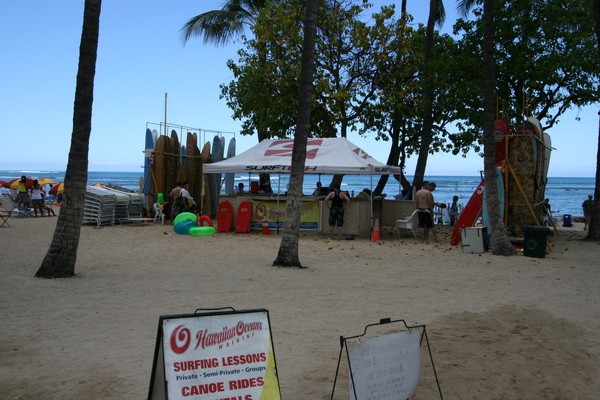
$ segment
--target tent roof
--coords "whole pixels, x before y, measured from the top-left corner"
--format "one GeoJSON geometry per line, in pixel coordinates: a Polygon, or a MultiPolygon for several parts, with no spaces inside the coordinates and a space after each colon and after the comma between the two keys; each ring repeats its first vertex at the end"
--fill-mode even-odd
{"type": "MultiPolygon", "coordinates": [[[[309,138],[307,145],[305,168],[305,174],[328,174],[377,175],[400,174],[399,167],[388,166],[376,160],[358,147],[345,138],[309,138]]],[[[235,157],[214,163],[204,164],[203,173],[256,173],[287,174],[291,173],[291,162],[293,146],[293,140],[263,140],[257,145],[235,157]]]]}

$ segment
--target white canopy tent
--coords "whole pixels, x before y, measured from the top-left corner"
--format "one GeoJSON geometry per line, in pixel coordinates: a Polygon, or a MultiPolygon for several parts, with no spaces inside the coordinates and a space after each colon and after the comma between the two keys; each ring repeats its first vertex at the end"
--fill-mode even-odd
{"type": "MultiPolygon", "coordinates": [[[[371,192],[373,187],[372,175],[386,175],[399,174],[401,171],[399,167],[389,166],[376,160],[361,149],[345,138],[308,138],[305,163],[305,174],[320,174],[333,175],[337,174],[360,175],[371,175],[371,192]]],[[[250,149],[236,156],[217,162],[203,165],[203,172],[208,174],[212,173],[291,174],[291,163],[293,148],[293,140],[264,140],[250,149]]],[[[371,227],[373,227],[373,200],[371,196],[371,227]]]]}
{"type": "MultiPolygon", "coordinates": [[[[400,168],[381,163],[345,138],[310,138],[307,144],[305,167],[305,174],[322,174],[333,175],[338,174],[361,175],[387,175],[400,173],[400,168]]],[[[287,174],[291,173],[291,162],[293,147],[293,140],[263,140],[256,146],[234,157],[214,163],[204,164],[203,173],[252,173],[287,174]]]]}

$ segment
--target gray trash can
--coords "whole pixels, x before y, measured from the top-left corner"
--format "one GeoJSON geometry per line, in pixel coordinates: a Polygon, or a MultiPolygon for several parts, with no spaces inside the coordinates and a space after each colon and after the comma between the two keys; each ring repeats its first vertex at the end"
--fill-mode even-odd
{"type": "Polygon", "coordinates": [[[545,258],[547,238],[550,232],[549,228],[541,226],[523,226],[524,236],[524,242],[523,253],[525,256],[532,257],[545,258]]]}

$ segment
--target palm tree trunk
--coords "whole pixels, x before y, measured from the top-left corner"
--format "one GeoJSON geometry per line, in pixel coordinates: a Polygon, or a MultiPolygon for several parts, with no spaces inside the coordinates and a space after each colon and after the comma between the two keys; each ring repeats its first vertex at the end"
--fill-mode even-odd
{"type": "Polygon", "coordinates": [[[312,85],[315,67],[315,49],[317,33],[318,0],[306,0],[306,13],[301,73],[299,85],[299,99],[297,123],[293,149],[290,182],[290,190],[287,197],[285,218],[282,239],[277,257],[272,266],[302,267],[299,259],[298,248],[299,233],[302,204],[302,191],[307,142],[310,126],[313,85],[312,85]]]}
{"type": "Polygon", "coordinates": [[[48,251],[35,276],[42,278],[60,278],[73,276],[77,257],[87,179],[89,143],[89,139],[91,131],[93,91],[99,31],[99,23],[101,7],[101,0],[86,0],[85,4],[76,89],[75,94],[72,138],[65,178],[65,190],[66,198],[58,218],[54,236],[48,251]]]}
{"type": "Polygon", "coordinates": [[[424,96],[423,123],[421,135],[421,141],[417,163],[413,181],[413,186],[420,190],[423,180],[427,163],[429,148],[432,141],[433,115],[432,110],[434,97],[434,93],[431,76],[430,67],[433,57],[434,31],[436,16],[437,2],[442,0],[430,0],[430,8],[426,31],[424,66],[423,78],[424,86],[424,96]]]}
{"type": "MultiPolygon", "coordinates": [[[[593,240],[600,240],[600,120],[599,122],[598,147],[597,154],[594,199],[594,209],[591,222],[586,239],[593,240]]],[[[594,8],[595,30],[599,55],[599,61],[600,59],[600,0],[594,0],[594,8]]]]}
{"type": "Polygon", "coordinates": [[[495,134],[494,130],[495,112],[495,87],[494,64],[494,0],[485,0],[483,20],[484,24],[483,53],[484,93],[484,165],[486,200],[488,208],[488,213],[491,226],[493,253],[497,255],[516,255],[516,251],[510,242],[506,233],[500,211],[497,184],[495,158],[495,134]]]}

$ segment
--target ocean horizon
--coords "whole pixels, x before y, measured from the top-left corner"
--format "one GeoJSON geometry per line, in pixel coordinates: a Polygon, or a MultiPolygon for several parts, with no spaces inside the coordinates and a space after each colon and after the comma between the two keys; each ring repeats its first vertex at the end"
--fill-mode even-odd
{"type": "MultiPolygon", "coordinates": [[[[583,216],[581,205],[588,195],[594,193],[595,177],[549,177],[545,195],[550,201],[554,215],[559,216],[567,214],[574,216],[583,216]]],[[[436,183],[437,187],[433,194],[437,202],[451,203],[454,195],[459,196],[459,204],[465,205],[481,181],[481,176],[432,176],[426,175],[425,179],[436,183]]],[[[109,183],[121,186],[131,190],[140,190],[140,179],[143,175],[143,169],[138,172],[118,171],[88,171],[88,184],[101,183],[109,183]]],[[[65,171],[19,170],[0,170],[0,180],[7,182],[25,175],[34,179],[49,178],[61,183],[65,176],[65,171]]],[[[377,186],[380,176],[350,175],[345,175],[341,189],[348,192],[352,197],[364,189],[377,186]]],[[[316,183],[320,180],[324,186],[330,185],[331,175],[316,175],[306,174],[304,178],[303,191],[304,195],[310,195],[316,187],[316,183]]],[[[275,193],[285,193],[289,179],[289,175],[271,175],[271,185],[275,193]]],[[[387,198],[392,199],[402,191],[399,183],[391,176],[384,190],[387,198]]],[[[258,175],[242,174],[235,174],[235,184],[242,182],[248,189],[251,181],[258,181],[258,175]]]]}

